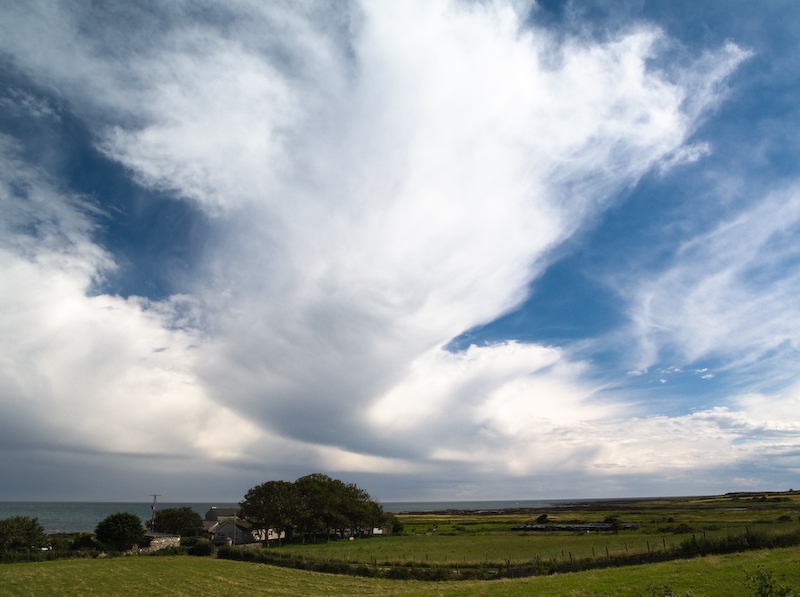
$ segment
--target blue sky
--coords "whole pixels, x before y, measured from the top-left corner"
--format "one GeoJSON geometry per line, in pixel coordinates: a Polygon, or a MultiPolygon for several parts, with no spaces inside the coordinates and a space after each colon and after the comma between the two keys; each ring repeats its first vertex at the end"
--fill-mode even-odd
{"type": "Polygon", "coordinates": [[[0,335],[0,457],[1,499],[135,499],[155,492],[175,500],[237,500],[256,483],[320,472],[355,482],[382,500],[516,499],[695,494],[800,486],[798,339],[800,335],[800,160],[799,11],[792,2],[586,2],[436,1],[400,3],[307,3],[207,2],[85,4],[44,1],[0,8],[0,335]]]}

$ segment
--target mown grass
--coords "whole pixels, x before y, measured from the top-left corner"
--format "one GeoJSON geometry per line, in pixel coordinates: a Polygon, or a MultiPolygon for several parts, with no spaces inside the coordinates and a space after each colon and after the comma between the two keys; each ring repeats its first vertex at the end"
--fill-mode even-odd
{"type": "MultiPolygon", "coordinates": [[[[355,563],[413,562],[446,563],[458,562],[468,564],[511,560],[517,562],[541,559],[569,559],[570,553],[575,558],[605,557],[607,548],[609,555],[644,553],[650,550],[656,551],[677,546],[683,541],[692,537],[692,533],[676,534],[607,533],[578,535],[571,533],[517,533],[505,532],[478,537],[437,535],[424,535],[361,539],[349,542],[339,541],[274,548],[282,553],[324,560],[340,560],[355,563]]],[[[744,533],[745,526],[706,532],[708,537],[714,537],[744,533]]],[[[798,528],[799,524],[791,525],[765,525],[757,530],[773,533],[798,528]]],[[[700,531],[696,535],[702,537],[704,532],[700,531]]]]}
{"type": "Polygon", "coordinates": [[[743,534],[748,529],[770,535],[788,533],[800,528],[800,496],[793,494],[767,494],[767,499],[740,499],[724,496],[692,498],[652,499],[618,503],[612,510],[602,502],[580,508],[564,508],[547,511],[548,523],[601,522],[611,516],[618,516],[622,522],[639,524],[639,530],[615,533],[529,532],[510,531],[512,526],[533,523],[541,511],[497,514],[420,514],[399,516],[405,527],[404,534],[387,537],[286,545],[279,548],[283,553],[326,561],[397,563],[413,562],[478,564],[482,562],[524,562],[536,559],[580,559],[612,555],[644,553],[674,548],[693,536],[713,538],[743,534]],[[789,521],[779,522],[780,516],[788,517],[789,521]]]}
{"type": "Polygon", "coordinates": [[[800,587],[800,548],[788,548],[674,561],[626,568],[608,569],[514,580],[434,582],[393,581],[329,575],[234,561],[187,557],[130,557],[110,559],[70,560],[24,564],[10,564],[0,567],[0,596],[101,596],[110,595],[149,596],[298,595],[377,595],[400,596],[410,595],[454,597],[472,595],[491,597],[511,597],[535,595],[539,597],[588,597],[604,595],[610,597],[657,597],[668,594],[677,597],[744,597],[749,594],[744,585],[744,571],[763,566],[783,582],[800,587]]]}

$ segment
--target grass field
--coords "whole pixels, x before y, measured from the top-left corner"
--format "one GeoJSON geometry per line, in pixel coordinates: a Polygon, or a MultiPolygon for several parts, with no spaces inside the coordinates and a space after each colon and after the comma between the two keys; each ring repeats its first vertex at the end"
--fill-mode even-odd
{"type": "Polygon", "coordinates": [[[748,529],[768,534],[785,533],[800,529],[800,495],[781,493],[765,499],[739,499],[729,496],[631,501],[611,504],[600,503],[579,508],[555,509],[547,512],[549,522],[556,524],[572,522],[601,522],[609,516],[618,516],[622,522],[639,524],[639,530],[615,533],[531,532],[510,531],[512,526],[534,522],[538,512],[487,514],[423,514],[399,516],[405,526],[405,533],[391,537],[286,545],[278,548],[282,553],[324,560],[355,562],[402,563],[410,561],[436,563],[525,562],[539,557],[545,559],[587,558],[626,553],[644,553],[676,546],[693,535],[713,537],[740,534],[748,529]],[[681,526],[688,531],[675,533],[681,526]],[[790,520],[779,521],[782,516],[790,520]]]}
{"type": "MultiPolygon", "coordinates": [[[[747,596],[744,572],[764,565],[775,577],[800,589],[800,547],[701,557],[651,564],[509,580],[429,582],[391,580],[331,575],[252,563],[186,556],[101,558],[0,565],[0,595],[259,595],[475,595],[498,596],[719,597],[747,596]]],[[[576,558],[604,557],[607,548],[611,555],[662,550],[694,535],[736,535],[748,529],[768,534],[785,534],[799,529],[800,497],[796,492],[744,498],[731,496],[610,502],[544,511],[403,515],[404,535],[270,547],[270,552],[302,557],[304,561],[339,561],[349,563],[403,564],[413,562],[443,565],[509,562],[517,566],[538,557],[563,562],[570,555],[576,558]],[[640,526],[637,530],[595,533],[511,531],[513,525],[531,523],[544,512],[553,524],[581,521],[598,523],[611,515],[640,526]]]]}
{"type": "Polygon", "coordinates": [[[376,580],[315,573],[240,562],[182,556],[157,558],[151,557],[69,560],[27,564],[10,564],[0,567],[0,596],[161,596],[310,595],[460,596],[513,597],[527,595],[542,597],[587,597],[604,595],[610,597],[744,597],[749,594],[745,587],[743,570],[754,570],[760,565],[773,572],[778,579],[800,588],[800,547],[675,561],[649,565],[514,580],[430,582],[376,580]]]}

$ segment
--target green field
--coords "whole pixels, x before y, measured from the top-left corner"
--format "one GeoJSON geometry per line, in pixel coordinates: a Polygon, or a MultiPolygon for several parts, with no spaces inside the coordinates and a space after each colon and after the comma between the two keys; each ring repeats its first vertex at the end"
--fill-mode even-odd
{"type": "MultiPolygon", "coordinates": [[[[0,565],[0,595],[236,595],[265,594],[288,595],[508,595],[642,597],[732,597],[752,595],[745,586],[744,572],[762,566],[781,581],[800,588],[800,546],[781,549],[756,550],[631,566],[513,579],[434,582],[392,580],[333,575],[252,563],[193,556],[93,558],[0,565]]],[[[552,510],[421,514],[401,515],[405,533],[389,536],[269,547],[268,553],[296,561],[372,564],[373,569],[391,570],[394,566],[456,566],[492,569],[510,565],[523,568],[537,557],[561,562],[628,554],[666,551],[695,534],[698,538],[741,534],[786,535],[800,529],[800,494],[787,492],[750,497],[715,497],[605,502],[552,510]],[[511,526],[530,523],[546,512],[549,523],[599,522],[618,515],[620,522],[639,524],[639,529],[614,532],[511,532],[511,526]]]]}
{"type": "Polygon", "coordinates": [[[741,534],[748,530],[768,534],[786,533],[800,529],[800,495],[776,492],[765,500],[718,497],[646,500],[595,504],[583,507],[495,514],[427,514],[399,516],[405,526],[403,534],[388,537],[287,545],[277,548],[282,553],[323,560],[365,563],[373,562],[402,564],[410,561],[443,564],[461,563],[469,564],[530,561],[538,557],[544,559],[592,558],[607,555],[645,553],[674,547],[693,536],[710,538],[741,534]],[[639,530],[595,533],[511,531],[512,526],[534,522],[541,513],[547,513],[549,523],[600,522],[611,516],[618,516],[621,522],[639,524],[639,530]],[[782,516],[790,520],[779,521],[782,516]]]}
{"type": "Polygon", "coordinates": [[[132,597],[166,595],[184,596],[276,595],[376,595],[463,596],[474,595],[508,597],[527,595],[576,597],[605,595],[609,597],[665,597],[669,594],[679,597],[744,597],[749,594],[745,587],[743,569],[753,570],[762,564],[781,580],[800,587],[800,548],[789,548],[675,561],[649,565],[512,580],[429,582],[376,580],[315,573],[240,562],[182,556],[157,558],[153,557],[131,557],[108,559],[67,560],[27,564],[10,564],[0,567],[0,596],[88,596],[127,595],[132,597]]]}

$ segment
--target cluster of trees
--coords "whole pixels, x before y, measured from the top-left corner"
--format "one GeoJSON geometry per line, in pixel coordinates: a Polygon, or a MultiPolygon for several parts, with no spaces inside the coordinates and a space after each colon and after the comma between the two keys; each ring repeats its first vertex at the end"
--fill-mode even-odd
{"type": "MultiPolygon", "coordinates": [[[[139,517],[131,513],[120,512],[107,517],[99,523],[95,531],[97,539],[101,544],[115,550],[122,551],[129,549],[134,544],[141,544],[145,538],[145,531],[139,517]]],[[[202,517],[189,507],[181,507],[156,511],[153,531],[181,535],[197,535],[202,529],[202,517]]]]}
{"type": "Polygon", "coordinates": [[[155,512],[154,531],[184,536],[194,536],[203,530],[203,520],[199,514],[189,507],[181,507],[179,508],[169,508],[155,512]]]}
{"type": "Polygon", "coordinates": [[[0,520],[0,552],[28,551],[32,548],[37,549],[47,546],[49,541],[42,526],[38,523],[38,519],[20,516],[17,516],[6,519],[0,520]]]}
{"type": "Polygon", "coordinates": [[[249,490],[240,504],[243,517],[258,528],[273,529],[279,534],[285,531],[287,539],[299,535],[303,538],[325,533],[327,537],[338,530],[349,529],[352,533],[361,535],[366,530],[392,523],[394,516],[384,512],[380,504],[370,498],[369,494],[354,484],[348,484],[323,474],[312,474],[298,479],[294,482],[280,481],[268,481],[249,490]]]}

